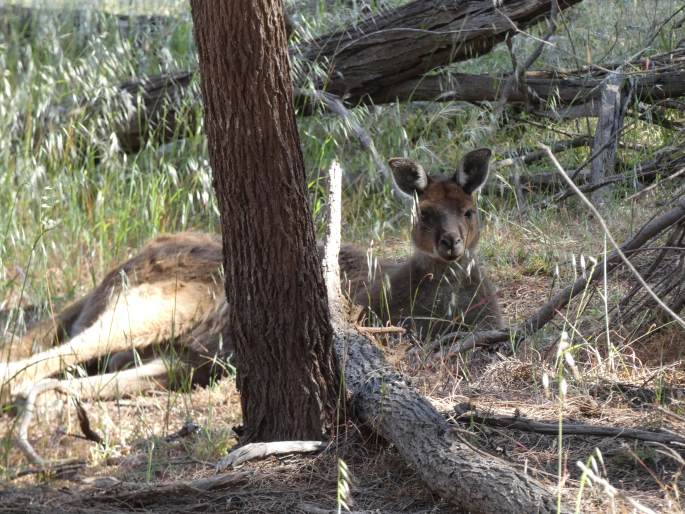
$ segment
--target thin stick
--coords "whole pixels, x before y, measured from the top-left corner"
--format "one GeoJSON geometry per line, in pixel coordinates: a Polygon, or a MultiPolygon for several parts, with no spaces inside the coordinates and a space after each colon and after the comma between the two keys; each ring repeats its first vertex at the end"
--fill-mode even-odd
{"type": "Polygon", "coordinates": [[[26,396],[22,411],[18,420],[18,433],[16,437],[16,445],[32,464],[47,469],[54,466],[60,466],[75,462],[73,459],[64,461],[54,462],[49,462],[40,457],[28,440],[28,432],[35,409],[35,403],[38,397],[45,392],[51,390],[55,390],[64,394],[75,396],[75,394],[64,381],[53,379],[49,379],[40,382],[31,387],[26,396]]]}
{"type": "Polygon", "coordinates": [[[623,252],[615,240],[600,213],[569,177],[548,146],[540,143],[540,147],[545,151],[557,170],[568,185],[581,199],[588,207],[596,217],[615,250],[631,272],[650,295],[657,302],[659,306],[685,329],[685,321],[657,296],[623,252]]]}
{"type": "MultiPolygon", "coordinates": [[[[598,437],[624,438],[675,446],[682,448],[685,444],[685,437],[665,432],[657,432],[621,427],[575,423],[564,421],[563,426],[563,435],[580,435],[598,437]]],[[[533,420],[518,416],[484,416],[470,411],[457,416],[456,421],[465,422],[471,422],[496,427],[544,434],[555,435],[559,434],[559,422],[545,422],[533,420]]]]}
{"type": "Polygon", "coordinates": [[[655,183],[644,189],[635,193],[627,198],[626,197],[626,201],[629,201],[650,191],[661,185],[665,182],[678,177],[685,173],[685,168],[682,168],[675,173],[666,177],[660,181],[655,183]]]}
{"type": "Polygon", "coordinates": [[[395,326],[379,327],[368,327],[357,325],[354,327],[359,331],[363,333],[376,335],[379,334],[397,333],[402,334],[406,334],[406,329],[402,327],[395,326]]]}

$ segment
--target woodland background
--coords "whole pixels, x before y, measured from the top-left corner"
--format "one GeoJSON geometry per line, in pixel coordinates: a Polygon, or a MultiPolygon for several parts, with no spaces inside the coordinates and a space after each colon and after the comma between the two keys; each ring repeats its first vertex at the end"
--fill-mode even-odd
{"type": "MultiPolygon", "coordinates": [[[[300,112],[298,120],[316,229],[325,234],[328,169],[334,160],[343,166],[343,240],[372,248],[375,255],[406,256],[410,212],[394,193],[383,161],[392,156],[414,157],[430,170],[448,172],[466,151],[486,145],[495,152],[490,181],[478,199],[484,229],[479,253],[498,288],[508,321],[513,326],[532,316],[557,292],[592,271],[613,248],[597,219],[569,190],[537,144],[544,141],[594,201],[616,242],[630,241],[645,223],[685,204],[685,8],[677,0],[584,0],[558,13],[555,29],[543,21],[514,32],[482,55],[456,57],[460,47],[451,47],[439,70],[370,92],[372,101],[356,106],[363,94],[345,84],[328,96],[318,93],[326,71],[310,57],[326,48],[320,35],[353,33],[409,3],[405,1],[295,0],[285,3],[292,23],[291,54],[300,112]],[[620,74],[618,99],[610,97],[611,70],[620,74]]],[[[0,303],[3,335],[48,314],[93,286],[106,271],[158,233],[188,230],[217,231],[218,218],[201,119],[196,59],[188,4],[179,0],[121,1],[3,3],[0,9],[0,303]]],[[[583,287],[550,323],[508,350],[467,352],[431,360],[429,344],[391,335],[378,337],[388,357],[446,416],[468,415],[458,426],[468,443],[514,463],[558,490],[580,512],[647,508],[663,512],[683,511],[682,445],[565,434],[564,425],[577,422],[684,434],[684,329],[658,309],[623,266],[616,266],[605,281],[583,287]],[[487,424],[498,415],[557,423],[558,433],[545,435],[487,424]]],[[[61,476],[26,473],[8,435],[0,447],[1,509],[123,509],[333,512],[344,501],[357,511],[450,512],[388,446],[351,425],[333,453],[268,461],[250,466],[216,489],[191,493],[178,484],[213,474],[214,463],[236,442],[229,428],[241,422],[236,392],[230,377],[208,389],[90,404],[88,413],[107,444],[98,447],[77,438],[74,413],[58,397],[40,413],[31,438],[46,457],[81,456],[88,464],[61,476]],[[190,437],[173,436],[188,419],[200,428],[190,437]]],[[[684,235],[683,215],[641,244],[629,256],[661,298],[682,316],[685,304],[684,235]]],[[[5,415],[1,423],[10,435],[13,421],[5,415]]]]}

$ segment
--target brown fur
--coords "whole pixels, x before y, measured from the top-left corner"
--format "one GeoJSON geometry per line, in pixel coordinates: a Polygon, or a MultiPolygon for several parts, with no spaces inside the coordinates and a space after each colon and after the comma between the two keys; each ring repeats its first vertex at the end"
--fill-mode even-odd
{"type": "MultiPolygon", "coordinates": [[[[1,351],[0,382],[12,385],[12,392],[20,392],[40,379],[60,373],[70,365],[114,355],[108,370],[115,371],[132,362],[135,351],[149,362],[140,369],[80,379],[77,387],[94,389],[99,397],[144,390],[151,387],[145,377],[152,376],[164,386],[174,386],[160,370],[168,368],[169,362],[156,357],[152,347],[163,344],[176,350],[183,372],[179,380],[203,384],[222,370],[216,364],[233,353],[223,283],[221,276],[222,248],[218,236],[188,232],[158,238],[148,243],[137,255],[111,270],[99,285],[85,296],[1,351]]],[[[340,265],[353,300],[364,307],[368,316],[375,316],[383,322],[402,323],[408,320],[424,336],[450,330],[502,327],[502,319],[494,290],[475,260],[475,248],[480,234],[472,196],[471,183],[481,184],[487,175],[488,150],[483,173],[481,159],[475,159],[481,168],[464,172],[464,163],[454,178],[428,177],[418,163],[402,159],[390,160],[398,187],[416,195],[418,216],[411,233],[415,250],[411,257],[402,262],[380,261],[377,269],[368,269],[366,251],[344,245],[340,255],[340,265]]]]}
{"type": "Polygon", "coordinates": [[[418,217],[412,231],[413,253],[406,261],[378,260],[377,269],[369,272],[367,255],[354,247],[344,246],[341,250],[340,263],[347,276],[355,303],[367,307],[367,314],[373,314],[382,321],[402,324],[408,321],[424,338],[450,330],[457,331],[503,328],[501,312],[494,288],[479,266],[475,252],[480,233],[477,217],[465,218],[464,213],[474,208],[473,199],[450,179],[433,177],[418,199],[418,217]],[[463,239],[464,252],[455,260],[447,261],[437,254],[436,247],[445,232],[455,233],[463,239]],[[430,211],[441,220],[429,223],[422,221],[421,214],[430,211]]]}

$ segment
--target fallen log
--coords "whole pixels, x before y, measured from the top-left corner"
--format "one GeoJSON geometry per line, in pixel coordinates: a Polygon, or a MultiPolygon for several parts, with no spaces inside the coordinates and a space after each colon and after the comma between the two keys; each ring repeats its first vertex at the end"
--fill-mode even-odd
{"type": "MultiPolygon", "coordinates": [[[[294,79],[298,85],[314,83],[315,88],[339,96],[352,106],[362,102],[380,103],[397,100],[387,96],[386,89],[417,78],[438,67],[487,53],[500,41],[536,23],[549,14],[551,3],[557,1],[562,11],[582,0],[509,0],[497,6],[490,0],[469,1],[455,0],[437,2],[433,0],[415,0],[397,9],[369,15],[354,26],[316,38],[291,48],[291,55],[301,61],[303,73],[294,79]],[[313,72],[312,68],[324,70],[324,74],[313,72]]],[[[106,106],[108,114],[115,110],[114,125],[108,128],[118,136],[122,150],[130,153],[140,150],[149,139],[161,144],[196,130],[199,120],[192,106],[199,105],[199,92],[192,79],[194,69],[141,79],[132,79],[117,87],[106,106]],[[185,125],[182,131],[178,131],[182,119],[185,125]]],[[[102,116],[102,102],[98,99],[86,99],[77,109],[54,108],[53,112],[68,111],[65,123],[79,121],[85,111],[96,117],[102,116]]],[[[295,100],[311,113],[310,95],[304,94],[295,100]]]]}
{"type": "MultiPolygon", "coordinates": [[[[128,153],[138,151],[152,136],[160,142],[168,142],[181,135],[177,131],[179,127],[190,132],[197,130],[198,119],[194,106],[198,104],[199,92],[193,84],[194,71],[181,71],[142,79],[133,79],[121,84],[113,97],[119,97],[121,115],[111,130],[117,134],[122,149],[128,153]]],[[[399,101],[460,101],[472,103],[494,102],[500,99],[507,76],[451,74],[420,77],[379,90],[370,91],[361,96],[344,96],[347,105],[357,100],[378,104],[399,101]]],[[[560,108],[553,115],[558,118],[597,115],[601,96],[601,87],[606,77],[601,72],[587,77],[584,69],[572,72],[532,71],[525,73],[525,80],[512,88],[506,100],[509,104],[522,105],[532,97],[536,97],[548,103],[554,100],[560,108]],[[523,82],[533,94],[528,94],[519,87],[523,82]]],[[[637,71],[630,75],[635,84],[633,96],[645,104],[685,96],[685,57],[675,69],[637,71]]],[[[303,114],[312,114],[311,95],[303,92],[295,97],[303,114]]],[[[97,102],[91,102],[87,109],[97,115],[99,108],[97,102]]],[[[552,116],[551,111],[539,109],[534,113],[552,116]]]]}
{"type": "MultiPolygon", "coordinates": [[[[375,101],[388,88],[423,75],[436,68],[453,62],[466,60],[487,53],[499,42],[549,15],[552,2],[543,0],[510,0],[495,4],[491,0],[463,1],[459,0],[441,1],[415,0],[397,9],[369,17],[353,27],[319,37],[294,49],[294,53],[307,61],[325,66],[326,75],[318,79],[318,88],[335,94],[354,104],[369,98],[375,101]]],[[[563,0],[558,2],[560,10],[570,7],[581,0],[563,0]]]]}
{"type": "Polygon", "coordinates": [[[380,351],[365,337],[352,329],[337,325],[336,330],[336,346],[339,359],[345,365],[345,382],[350,396],[350,403],[356,417],[371,427],[374,431],[394,445],[407,463],[414,468],[427,485],[445,500],[469,512],[556,512],[556,501],[545,487],[507,462],[475,450],[453,434],[450,426],[428,401],[409,385],[402,375],[392,370],[380,351]]]}
{"type": "MultiPolygon", "coordinates": [[[[524,104],[532,96],[548,102],[554,100],[559,107],[573,106],[577,108],[573,113],[562,111],[556,114],[546,109],[539,108],[533,112],[551,117],[597,116],[601,94],[601,87],[606,79],[606,72],[598,72],[590,75],[586,69],[571,71],[530,71],[525,74],[525,83],[529,91],[524,91],[520,85],[512,89],[506,101],[511,104],[524,104]]],[[[499,98],[507,76],[480,75],[453,73],[419,78],[389,87],[372,98],[375,103],[385,103],[397,100],[404,101],[460,101],[473,103],[492,102],[499,98]]],[[[634,96],[643,102],[650,103],[665,99],[676,98],[685,95],[685,50],[680,50],[681,56],[675,68],[653,69],[634,71],[629,77],[635,82],[634,96]]]]}
{"type": "MultiPolygon", "coordinates": [[[[543,150],[535,149],[536,150],[525,151],[521,150],[494,163],[491,167],[494,171],[507,167],[520,164],[521,165],[530,164],[546,158],[546,154],[543,150]]],[[[560,152],[571,149],[580,147],[587,146],[592,142],[590,136],[580,136],[569,140],[563,140],[549,145],[553,152],[560,152]]]]}

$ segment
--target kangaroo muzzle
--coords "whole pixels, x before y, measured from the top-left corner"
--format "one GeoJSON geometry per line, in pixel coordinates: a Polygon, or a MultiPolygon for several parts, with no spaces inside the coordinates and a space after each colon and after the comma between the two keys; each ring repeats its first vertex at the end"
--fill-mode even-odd
{"type": "Polygon", "coordinates": [[[436,253],[443,259],[447,261],[452,261],[461,257],[464,253],[465,248],[464,243],[461,237],[455,234],[449,233],[444,233],[439,240],[436,249],[436,253]]]}

